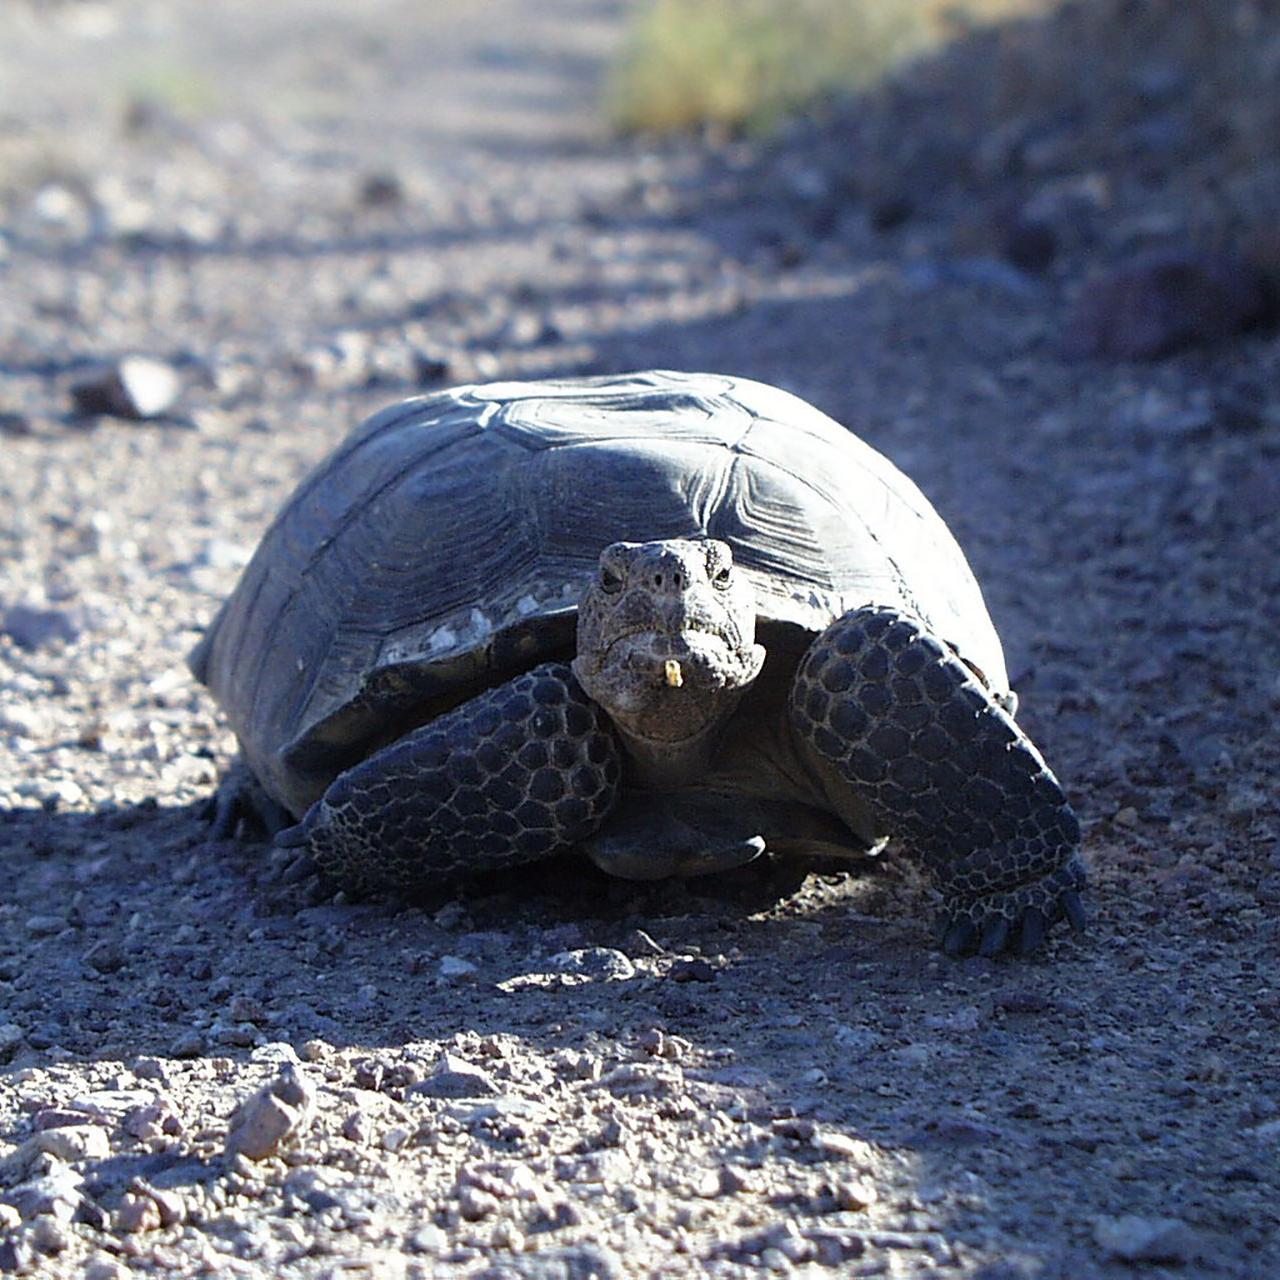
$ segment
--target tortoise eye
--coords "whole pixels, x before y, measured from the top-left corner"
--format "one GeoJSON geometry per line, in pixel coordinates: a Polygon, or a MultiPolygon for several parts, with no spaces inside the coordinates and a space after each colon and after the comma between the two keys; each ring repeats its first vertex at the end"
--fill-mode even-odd
{"type": "Polygon", "coordinates": [[[602,567],[600,574],[600,586],[607,594],[617,594],[623,586],[623,578],[609,567],[602,567]]]}
{"type": "Polygon", "coordinates": [[[713,586],[721,590],[725,590],[730,586],[732,575],[732,565],[715,556],[709,566],[709,576],[713,586]]]}

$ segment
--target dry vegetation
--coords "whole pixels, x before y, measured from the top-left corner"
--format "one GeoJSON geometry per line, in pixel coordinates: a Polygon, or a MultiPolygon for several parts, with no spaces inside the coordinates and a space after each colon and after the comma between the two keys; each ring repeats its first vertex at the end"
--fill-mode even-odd
{"type": "Polygon", "coordinates": [[[638,12],[627,48],[611,84],[611,110],[616,123],[627,131],[669,131],[707,124],[732,128],[766,129],[783,115],[832,94],[860,90],[876,83],[897,66],[970,27],[1046,8],[1044,0],[656,0],[638,12]]]}

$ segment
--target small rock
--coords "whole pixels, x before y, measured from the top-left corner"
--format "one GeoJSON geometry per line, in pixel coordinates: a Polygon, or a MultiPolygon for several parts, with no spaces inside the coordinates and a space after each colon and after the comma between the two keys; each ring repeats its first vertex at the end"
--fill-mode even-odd
{"type": "Polygon", "coordinates": [[[406,1239],[405,1246],[409,1252],[421,1254],[434,1254],[442,1252],[448,1247],[448,1237],[441,1228],[432,1223],[427,1223],[413,1231],[406,1239]]]}
{"type": "Polygon", "coordinates": [[[185,1222],[187,1214],[187,1206],[181,1195],[174,1191],[155,1187],[137,1178],[133,1184],[132,1190],[140,1196],[144,1196],[153,1202],[159,1215],[160,1225],[165,1228],[185,1222]]]}
{"type": "Polygon", "coordinates": [[[30,417],[22,413],[10,410],[8,411],[0,411],[0,435],[16,436],[27,436],[33,434],[33,428],[30,417]]]}
{"type": "Polygon", "coordinates": [[[31,1230],[31,1242],[40,1253],[47,1255],[56,1255],[62,1253],[71,1241],[63,1224],[51,1217],[41,1217],[36,1220],[31,1230]]]}
{"type": "Polygon", "coordinates": [[[130,1193],[124,1196],[114,1218],[115,1230],[122,1234],[135,1234],[157,1229],[161,1226],[160,1212],[155,1202],[149,1196],[130,1193]]]}
{"type": "Polygon", "coordinates": [[[40,1106],[32,1116],[33,1129],[37,1132],[58,1128],[84,1125],[91,1123],[102,1123],[98,1118],[89,1115],[78,1109],[72,1107],[40,1106]]]}
{"type": "Polygon", "coordinates": [[[1127,1262],[1184,1264],[1192,1259],[1195,1253],[1194,1236],[1185,1222],[1172,1218],[1146,1218],[1135,1214],[1117,1217],[1104,1217],[1096,1220],[1094,1234],[1095,1242],[1109,1255],[1127,1262]]]}
{"type": "Polygon", "coordinates": [[[0,1024],[0,1063],[8,1061],[22,1044],[24,1037],[23,1029],[14,1023],[0,1024]]]}
{"type": "Polygon", "coordinates": [[[563,972],[599,981],[621,981],[634,977],[636,970],[629,958],[622,952],[614,948],[604,947],[588,947],[561,952],[551,957],[550,963],[563,972]]]}
{"type": "Polygon", "coordinates": [[[1244,331],[1263,320],[1268,306],[1268,284],[1260,271],[1241,258],[1184,251],[1154,252],[1088,282],[1068,315],[1061,343],[1063,354],[1071,358],[1094,357],[1135,360],[1156,359],[1186,347],[1216,341],[1244,331]]]}
{"type": "Polygon", "coordinates": [[[488,1074],[455,1054],[443,1053],[427,1079],[412,1086],[409,1092],[431,1097],[448,1098],[463,1098],[497,1096],[499,1088],[488,1074]]]}
{"type": "Polygon", "coordinates": [[[182,1133],[184,1126],[167,1098],[159,1098],[154,1102],[132,1108],[125,1114],[122,1123],[125,1132],[141,1140],[151,1140],[166,1136],[175,1136],[182,1133]]]}
{"type": "Polygon", "coordinates": [[[716,975],[715,970],[708,961],[700,957],[694,957],[676,962],[669,971],[669,975],[674,981],[684,983],[691,982],[710,983],[714,981],[716,975]]]}
{"type": "Polygon", "coordinates": [[[463,958],[451,955],[445,955],[439,961],[439,973],[442,978],[453,980],[469,976],[477,972],[477,965],[463,958]]]}
{"type": "Polygon", "coordinates": [[[833,1197],[838,1210],[857,1211],[866,1209],[878,1202],[879,1194],[874,1184],[866,1179],[839,1179],[833,1187],[833,1197]]]}
{"type": "Polygon", "coordinates": [[[206,1047],[205,1039],[198,1031],[188,1030],[178,1036],[172,1044],[169,1051],[170,1055],[176,1058],[183,1059],[198,1058],[204,1054],[206,1047]]]}
{"type": "Polygon", "coordinates": [[[109,939],[101,939],[93,944],[82,956],[82,960],[100,973],[107,974],[117,972],[125,963],[125,954],[119,943],[109,939]]]}
{"type": "Polygon", "coordinates": [[[50,936],[59,933],[68,926],[65,918],[61,916],[42,914],[29,916],[25,922],[26,931],[35,937],[50,936]]]}
{"type": "Polygon", "coordinates": [[[363,1113],[357,1111],[348,1115],[342,1125],[341,1132],[343,1138],[358,1145],[367,1145],[370,1137],[369,1124],[363,1113]]]}
{"type": "Polygon", "coordinates": [[[466,1185],[460,1188],[457,1196],[459,1213],[464,1221],[475,1222],[496,1213],[501,1207],[498,1199],[475,1186],[466,1185]]]}
{"type": "Polygon", "coordinates": [[[0,634],[6,634],[18,648],[29,651],[37,650],[57,641],[70,643],[78,637],[80,630],[70,613],[60,609],[49,609],[21,604],[16,604],[9,607],[0,619],[0,634]]]}
{"type": "Polygon", "coordinates": [[[100,1255],[89,1260],[86,1264],[83,1274],[84,1280],[127,1280],[131,1273],[124,1265],[109,1256],[100,1255]]]}
{"type": "Polygon", "coordinates": [[[180,386],[178,375],[169,364],[143,356],[128,356],[98,370],[70,388],[75,411],[84,415],[104,415],[133,420],[142,420],[161,416],[172,408],[178,397],[180,386]]]}
{"type": "Polygon", "coordinates": [[[83,1123],[78,1125],[53,1127],[36,1133],[26,1140],[19,1149],[19,1154],[26,1152],[28,1160],[40,1153],[51,1155],[67,1163],[73,1163],[93,1159],[106,1159],[110,1154],[110,1145],[106,1130],[96,1125],[83,1123]]]}
{"type": "Polygon", "coordinates": [[[451,367],[448,361],[425,352],[414,350],[411,359],[414,384],[422,387],[437,385],[449,379],[451,372],[451,367]]]}
{"type": "Polygon", "coordinates": [[[252,1160],[260,1160],[276,1153],[285,1142],[303,1132],[310,1123],[315,1107],[315,1089],[307,1076],[290,1064],[274,1079],[243,1102],[231,1116],[226,1147],[229,1154],[238,1154],[252,1160]]]}
{"type": "Polygon", "coordinates": [[[415,1132],[412,1128],[405,1126],[396,1126],[384,1133],[381,1142],[382,1149],[388,1152],[394,1153],[399,1151],[409,1143],[415,1132]]]}
{"type": "Polygon", "coordinates": [[[321,1062],[327,1060],[333,1053],[332,1047],[326,1041],[319,1039],[310,1039],[303,1043],[299,1052],[302,1060],[310,1062],[321,1062]]]}
{"type": "Polygon", "coordinates": [[[216,1043],[236,1047],[251,1047],[256,1044],[258,1035],[257,1030],[251,1022],[236,1023],[217,1020],[210,1029],[210,1035],[216,1043]]]}
{"type": "Polygon", "coordinates": [[[819,1130],[814,1133],[811,1140],[814,1147],[827,1155],[856,1161],[860,1163],[869,1163],[873,1157],[873,1148],[865,1141],[837,1131],[819,1130]]]}
{"type": "Polygon", "coordinates": [[[1002,246],[1004,257],[1017,268],[1028,273],[1039,274],[1045,272],[1051,266],[1058,251],[1058,237],[1052,227],[1046,222],[1024,216],[1014,217],[1003,229],[1002,246]]]}
{"type": "Polygon", "coordinates": [[[814,1259],[822,1266],[836,1267],[845,1261],[863,1256],[866,1246],[863,1237],[857,1232],[818,1227],[806,1230],[805,1235],[812,1247],[814,1259]]]}
{"type": "Polygon", "coordinates": [[[357,196],[358,202],[365,207],[389,207],[401,204],[405,198],[404,186],[399,176],[393,173],[372,173],[364,176],[360,181],[357,196]]]}
{"type": "Polygon", "coordinates": [[[15,1236],[0,1241],[0,1273],[26,1274],[34,1268],[35,1258],[31,1244],[24,1238],[15,1236]]]}
{"type": "Polygon", "coordinates": [[[75,1171],[63,1164],[56,1162],[48,1172],[22,1183],[2,1193],[3,1200],[15,1208],[25,1221],[41,1216],[50,1216],[69,1222],[80,1205],[82,1180],[75,1171]]]}

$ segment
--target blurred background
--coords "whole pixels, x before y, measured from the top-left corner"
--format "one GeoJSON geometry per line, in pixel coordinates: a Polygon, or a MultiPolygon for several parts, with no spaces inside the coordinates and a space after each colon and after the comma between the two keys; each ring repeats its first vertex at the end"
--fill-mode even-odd
{"type": "MultiPolygon", "coordinates": [[[[322,1219],[330,1146],[305,1152],[306,1203],[200,1165],[217,1194],[165,1239],[198,1271],[205,1244],[330,1275],[376,1243],[392,1276],[501,1256],[503,1276],[775,1272],[816,1259],[902,1275],[962,1274],[984,1280],[1118,1279],[1145,1262],[1199,1277],[1277,1276],[1280,746],[1280,345],[1275,330],[1280,241],[1280,0],[0,0],[0,1062],[0,1134],[30,1152],[31,1112],[99,1088],[173,1086],[196,1132],[261,1080],[264,1041],[315,1044],[334,1089],[420,1079],[442,1043],[469,1045],[543,1120],[500,1122],[556,1173],[551,1200],[518,1183],[459,1208],[493,1135],[436,1140],[377,1119],[331,1134],[357,1212],[322,1219]],[[734,373],[786,386],[850,426],[915,478],[960,539],[1004,641],[1020,715],[1080,812],[1093,888],[1091,935],[1032,964],[942,966],[927,942],[928,891],[903,858],[861,877],[798,873],[757,911],[680,883],[643,890],[528,880],[473,892],[434,915],[311,899],[273,878],[262,845],[209,846],[201,809],[236,747],[185,659],[291,488],[358,421],[389,402],[461,382],[664,367],[734,373]],[[594,947],[653,977],[496,997],[496,986],[562,948],[594,947]],[[533,1251],[549,1237],[616,1249],[617,1266],[533,1251]],[[682,1093],[685,1067],[724,1091],[682,1093]],[[697,954],[694,986],[665,965],[697,954]],[[561,1173],[569,1149],[597,1172],[561,1173]]],[[[119,1280],[168,1209],[9,1229],[36,1202],[5,1187],[0,1267],[119,1280]]],[[[141,1141],[116,1126],[95,1172],[112,1215],[141,1163],[141,1141]]]]}
{"type": "Polygon", "coordinates": [[[1148,356],[1250,326],[1267,312],[1265,275],[1277,266],[1280,19],[1266,0],[1076,0],[1059,6],[1043,0],[633,0],[476,0],[464,6],[408,2],[200,5],[139,0],[6,0],[0,12],[0,253],[7,262],[0,348],[11,376],[7,409],[43,420],[69,403],[47,395],[50,367],[136,350],[188,365],[188,409],[225,413],[249,383],[308,376],[343,388],[489,376],[497,371],[615,363],[610,335],[739,309],[744,293],[848,288],[835,277],[853,263],[900,251],[917,284],[948,273],[1009,294],[1062,284],[1064,306],[1093,268],[1134,264],[1147,274],[1119,283],[1172,315],[1103,322],[1112,294],[1048,320],[1067,349],[1148,356]],[[1169,250],[1161,275],[1147,250],[1169,250]]]}

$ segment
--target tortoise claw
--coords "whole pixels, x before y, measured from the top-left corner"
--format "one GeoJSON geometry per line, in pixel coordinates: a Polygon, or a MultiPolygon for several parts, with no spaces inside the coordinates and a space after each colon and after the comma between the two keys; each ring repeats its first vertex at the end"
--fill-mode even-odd
{"type": "Polygon", "coordinates": [[[1061,896],[1060,903],[1069,925],[1074,932],[1080,933],[1085,930],[1088,918],[1078,891],[1068,890],[1061,896]]]}
{"type": "Polygon", "coordinates": [[[281,848],[294,848],[304,846],[308,841],[309,835],[305,821],[278,831],[273,838],[274,846],[281,848]]]}
{"type": "Polygon", "coordinates": [[[943,950],[948,956],[957,957],[971,953],[977,940],[977,930],[973,923],[965,918],[950,925],[943,940],[943,950]]]}
{"type": "Polygon", "coordinates": [[[1045,916],[1038,908],[1028,907],[1022,918],[1018,950],[1020,955],[1027,955],[1038,949],[1043,943],[1047,924],[1045,916]]]}
{"type": "Polygon", "coordinates": [[[1008,921],[1003,917],[997,917],[984,925],[978,951],[979,955],[985,957],[995,956],[1006,948],[1009,939],[1010,929],[1008,921]]]}

